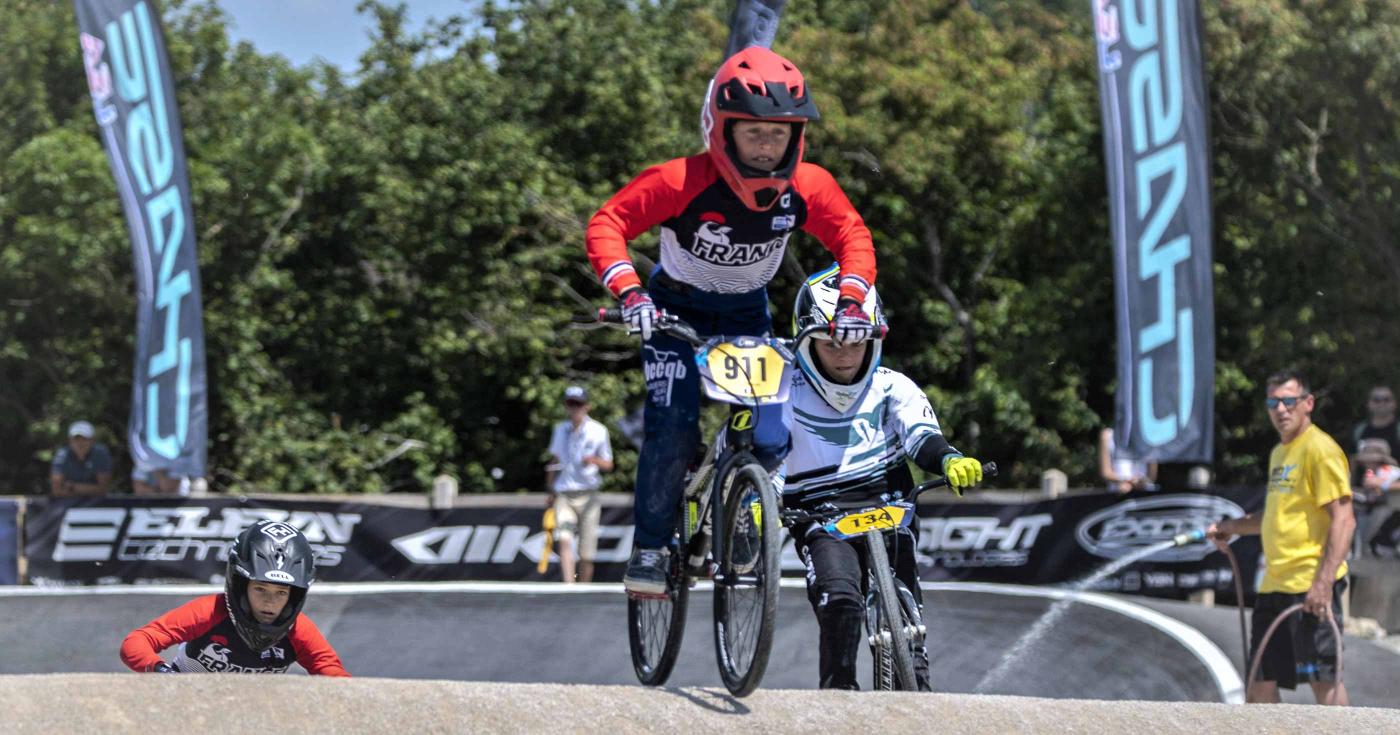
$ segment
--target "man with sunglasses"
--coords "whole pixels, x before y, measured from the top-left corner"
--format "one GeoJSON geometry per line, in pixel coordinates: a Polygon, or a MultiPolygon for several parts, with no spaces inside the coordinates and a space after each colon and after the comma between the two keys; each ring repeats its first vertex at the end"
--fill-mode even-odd
{"type": "Polygon", "coordinates": [[[1351,433],[1352,444],[1350,448],[1353,453],[1360,451],[1362,441],[1370,439],[1382,439],[1392,448],[1400,447],[1400,418],[1397,418],[1395,394],[1388,385],[1376,385],[1371,388],[1368,394],[1367,409],[1368,418],[1355,426],[1351,433]]]}
{"type": "Polygon", "coordinates": [[[567,418],[554,426],[548,452],[553,460],[546,468],[546,483],[549,493],[548,506],[554,510],[562,582],[592,582],[601,512],[599,489],[602,483],[601,473],[611,472],[615,464],[607,427],[590,417],[587,391],[581,386],[566,387],[563,398],[567,418]]]}
{"type": "Polygon", "coordinates": [[[1333,617],[1341,629],[1341,597],[1346,587],[1346,559],[1355,526],[1346,455],[1333,439],[1310,421],[1315,402],[1305,378],[1296,371],[1283,371],[1268,378],[1265,406],[1281,441],[1271,452],[1265,510],[1240,518],[1223,520],[1207,529],[1209,534],[1221,548],[1234,535],[1262,534],[1266,571],[1258,590],[1252,621],[1251,660],[1256,656],[1262,636],[1280,613],[1298,603],[1304,604],[1302,614],[1294,614],[1274,633],[1262,657],[1258,680],[1250,684],[1246,699],[1252,703],[1279,703],[1278,687],[1294,689],[1299,681],[1309,682],[1319,704],[1349,705],[1344,683],[1337,680],[1337,642],[1325,617],[1333,617]]]}

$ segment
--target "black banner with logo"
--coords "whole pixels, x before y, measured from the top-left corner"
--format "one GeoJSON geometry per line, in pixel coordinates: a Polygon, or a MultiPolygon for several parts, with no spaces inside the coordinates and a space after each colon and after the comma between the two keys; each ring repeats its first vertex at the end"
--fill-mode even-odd
{"type": "MultiPolygon", "coordinates": [[[[29,502],[24,521],[29,581],[43,585],[222,580],[228,547],[241,531],[262,518],[286,522],[304,531],[318,555],[318,578],[325,581],[454,580],[557,580],[557,562],[543,576],[535,570],[546,541],[538,501],[523,500],[519,507],[462,507],[441,511],[370,504],[307,500],[92,498],[43,498],[29,502]]],[[[1082,496],[1020,504],[976,503],[920,506],[918,553],[922,579],[979,581],[1037,585],[1075,583],[1139,550],[1226,517],[1237,517],[1263,506],[1263,489],[1234,489],[1214,492],[1082,496]]],[[[1227,560],[1207,542],[1198,542],[1135,562],[1091,585],[1090,589],[1173,596],[1204,588],[1232,591],[1232,578],[1227,560]]],[[[599,581],[619,581],[632,545],[631,507],[603,506],[595,578],[599,581]]],[[[1234,542],[1248,590],[1252,590],[1260,552],[1257,537],[1234,542]]],[[[805,571],[789,540],[783,545],[783,572],[798,577],[805,571]]]]}
{"type": "Polygon", "coordinates": [[[1162,462],[1210,462],[1213,458],[1214,343],[1209,151],[1198,4],[1193,0],[1093,0],[1115,269],[1118,357],[1116,443],[1120,456],[1162,462]]]}
{"type": "Polygon", "coordinates": [[[195,245],[195,230],[180,119],[157,9],[145,0],[75,0],[82,56],[95,113],[128,224],[133,250],[137,303],[135,364],[128,438],[134,465],[145,470],[165,469],[171,476],[205,476],[207,428],[205,357],[200,286],[195,245]]]}
{"type": "MultiPolygon", "coordinates": [[[[968,504],[921,507],[918,554],[923,580],[954,580],[1037,585],[1085,583],[1108,567],[1152,546],[1226,518],[1232,518],[1263,509],[1264,488],[1221,488],[1208,493],[1136,493],[1128,495],[1085,495],[1025,504],[968,504]]],[[[1086,589],[1175,597],[1200,589],[1217,589],[1233,599],[1233,573],[1227,558],[1205,540],[1158,552],[1093,581],[1086,589]]],[[[1231,546],[1239,562],[1247,598],[1252,596],[1261,550],[1258,536],[1237,539],[1231,546]]]]}
{"type": "MultiPolygon", "coordinates": [[[[29,582],[44,585],[192,581],[209,582],[223,579],[228,549],[241,531],[261,519],[284,521],[304,532],[317,554],[318,578],[323,581],[458,580],[536,580],[559,576],[557,563],[542,577],[535,566],[544,548],[541,507],[461,508],[441,511],[370,504],[301,500],[101,498],[43,498],[29,502],[24,521],[29,582]]],[[[631,507],[603,507],[596,574],[600,580],[619,580],[631,549],[631,507]]]]}

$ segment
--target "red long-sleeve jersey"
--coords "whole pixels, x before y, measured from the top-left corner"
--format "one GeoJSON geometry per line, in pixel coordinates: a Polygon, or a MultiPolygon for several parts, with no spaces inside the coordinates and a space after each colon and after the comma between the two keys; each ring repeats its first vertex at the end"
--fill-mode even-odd
{"type": "Polygon", "coordinates": [[[592,266],[605,286],[616,295],[641,283],[627,249],[627,243],[656,225],[660,225],[660,266],[672,278],[712,293],[744,293],[765,286],[779,268],[790,233],[797,228],[815,236],[835,257],[841,272],[840,293],[862,302],[876,277],[875,253],[870,232],[831,174],[817,165],[802,162],[795,171],[789,187],[769,211],[749,210],[723,180],[707,153],[673,160],[647,169],[614,196],[591,218],[586,235],[587,252],[592,266]]]}
{"type": "Polygon", "coordinates": [[[200,597],[170,611],[128,634],[120,647],[122,661],[132,670],[145,672],[162,662],[160,651],[178,643],[178,649],[169,664],[182,672],[285,673],[292,662],[298,663],[312,675],[350,676],[334,650],[305,613],[299,613],[287,635],[280,641],[261,652],[253,650],[242,641],[227,611],[224,593],[200,597]]]}

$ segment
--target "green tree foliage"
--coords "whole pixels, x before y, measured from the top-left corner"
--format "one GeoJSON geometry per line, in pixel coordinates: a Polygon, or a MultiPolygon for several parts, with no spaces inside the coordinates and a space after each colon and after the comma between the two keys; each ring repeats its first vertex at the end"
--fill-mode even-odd
{"type": "MultiPolygon", "coordinates": [[[[321,65],[300,68],[229,39],[221,11],[203,2],[162,4],[194,192],[209,362],[212,485],[225,491],[362,492],[422,490],[439,471],[459,475],[467,492],[540,488],[544,448],[565,384],[589,384],[598,418],[610,423],[641,403],[635,342],[615,331],[591,331],[573,323],[607,300],[583,258],[583,226],[603,200],[648,164],[697,151],[700,98],[726,40],[729,3],[718,0],[524,0],[490,3],[412,34],[401,6],[361,1],[378,30],[353,75],[321,65]]],[[[824,119],[809,130],[809,158],[833,171],[873,229],[880,259],[880,288],[895,325],[886,360],[924,384],[956,445],[1009,467],[1009,484],[1029,484],[1048,466],[1093,483],[1095,430],[1111,421],[1115,371],[1111,269],[1097,83],[1088,8],[1077,2],[805,0],[788,4],[776,47],[803,66],[824,119]]],[[[1398,229],[1400,10],[1384,0],[1246,1],[1205,7],[1216,232],[1219,469],[1227,480],[1254,480],[1272,436],[1259,407],[1262,378],[1282,363],[1298,364],[1316,375],[1323,427],[1341,433],[1371,382],[1397,379],[1393,313],[1400,280],[1398,229]]],[[[93,419],[121,457],[130,390],[133,290],[128,239],[85,87],[70,2],[15,0],[0,7],[0,270],[0,488],[35,491],[68,420],[93,419]]],[[[831,261],[818,241],[799,235],[770,294],[783,325],[797,277],[831,261]]],[[[623,449],[607,488],[628,489],[636,453],[623,449]]],[[[633,243],[642,261],[657,257],[654,232],[633,243]]]]}

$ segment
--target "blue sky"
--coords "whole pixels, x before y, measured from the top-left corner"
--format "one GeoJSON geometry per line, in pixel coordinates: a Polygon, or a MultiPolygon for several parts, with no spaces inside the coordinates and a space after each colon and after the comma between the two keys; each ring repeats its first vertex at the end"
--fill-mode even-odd
{"type": "MultiPolygon", "coordinates": [[[[367,16],[354,12],[358,0],[217,0],[217,4],[226,12],[230,21],[230,33],[234,41],[248,40],[261,52],[282,54],[298,67],[319,58],[348,72],[356,70],[358,55],[368,47],[372,23],[367,16]]],[[[473,4],[470,0],[391,0],[391,4],[402,1],[408,8],[409,29],[416,31],[430,18],[444,18],[454,14],[467,15],[473,4]]]]}

